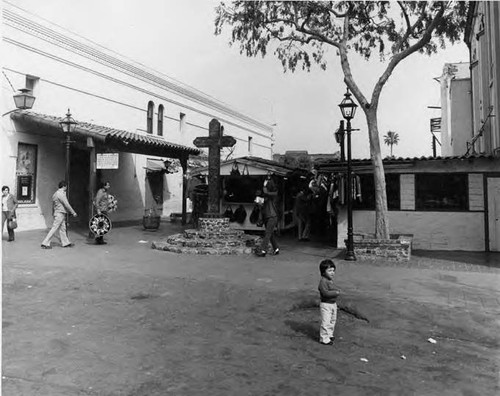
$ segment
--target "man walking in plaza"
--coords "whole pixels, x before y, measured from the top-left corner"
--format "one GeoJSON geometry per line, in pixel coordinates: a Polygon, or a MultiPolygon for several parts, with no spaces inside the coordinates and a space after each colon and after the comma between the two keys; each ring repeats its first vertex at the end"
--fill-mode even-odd
{"type": "Polygon", "coordinates": [[[66,217],[69,211],[76,218],[77,214],[69,203],[66,195],[67,187],[66,181],[61,181],[58,186],[60,188],[52,195],[53,205],[53,211],[54,221],[51,229],[40,246],[44,249],[51,249],[50,242],[55,233],[59,230],[59,234],[62,247],[72,247],[75,245],[69,241],[66,228],[66,217]]]}

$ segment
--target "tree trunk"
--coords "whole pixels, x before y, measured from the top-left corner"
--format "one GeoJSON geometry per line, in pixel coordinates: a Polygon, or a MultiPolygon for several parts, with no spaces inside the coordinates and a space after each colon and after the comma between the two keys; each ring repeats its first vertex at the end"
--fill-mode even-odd
{"type": "Polygon", "coordinates": [[[378,128],[377,111],[377,107],[371,107],[367,109],[364,109],[367,121],[368,127],[370,147],[371,158],[374,170],[375,200],[376,198],[375,207],[376,216],[375,229],[376,238],[385,239],[390,239],[389,228],[387,202],[386,187],[384,170],[382,160],[378,128]]]}

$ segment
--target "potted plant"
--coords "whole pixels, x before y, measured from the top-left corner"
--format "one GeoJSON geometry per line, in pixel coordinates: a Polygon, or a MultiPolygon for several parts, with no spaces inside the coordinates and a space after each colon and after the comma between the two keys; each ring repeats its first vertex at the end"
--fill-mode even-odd
{"type": "Polygon", "coordinates": [[[145,210],[143,218],[143,225],[144,229],[149,230],[158,230],[160,223],[161,217],[157,212],[155,208],[150,208],[145,210]]]}

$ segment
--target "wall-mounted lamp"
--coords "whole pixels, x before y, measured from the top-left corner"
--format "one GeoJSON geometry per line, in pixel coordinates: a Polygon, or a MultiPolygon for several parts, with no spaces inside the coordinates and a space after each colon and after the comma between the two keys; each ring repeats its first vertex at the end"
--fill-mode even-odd
{"type": "Polygon", "coordinates": [[[13,96],[15,104],[18,110],[19,109],[30,109],[32,108],[36,98],[32,95],[31,94],[31,90],[27,88],[22,88],[18,90],[21,92],[13,96]]]}
{"type": "Polygon", "coordinates": [[[17,110],[24,110],[32,108],[35,101],[35,96],[31,95],[31,90],[27,88],[22,88],[17,91],[21,92],[14,95],[13,96],[16,108],[7,112],[1,115],[2,117],[17,110]]]}

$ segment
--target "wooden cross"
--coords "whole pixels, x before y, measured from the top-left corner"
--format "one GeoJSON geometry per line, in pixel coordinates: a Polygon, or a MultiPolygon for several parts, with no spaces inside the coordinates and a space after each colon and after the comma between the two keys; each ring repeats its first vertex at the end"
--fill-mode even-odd
{"type": "Polygon", "coordinates": [[[221,211],[219,209],[220,203],[220,151],[222,147],[231,147],[236,144],[236,140],[231,136],[223,136],[223,128],[217,119],[212,119],[209,124],[209,137],[198,137],[192,142],[195,146],[200,148],[205,147],[209,147],[208,162],[208,213],[217,214],[221,211]]]}

